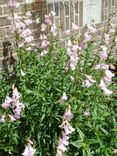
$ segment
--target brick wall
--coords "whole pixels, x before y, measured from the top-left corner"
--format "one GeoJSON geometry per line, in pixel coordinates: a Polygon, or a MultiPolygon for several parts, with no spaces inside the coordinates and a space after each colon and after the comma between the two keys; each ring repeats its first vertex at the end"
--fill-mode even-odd
{"type": "MultiPolygon", "coordinates": [[[[9,20],[7,18],[11,13],[11,12],[8,6],[7,5],[8,0],[0,0],[0,66],[1,68],[3,57],[3,42],[7,42],[6,41],[12,42],[14,39],[14,37],[12,33],[11,33],[9,28],[10,24],[9,20]]],[[[45,14],[47,10],[46,3],[44,0],[36,0],[32,3],[25,3],[25,0],[18,0],[18,1],[20,5],[18,9],[15,9],[15,12],[18,14],[22,14],[20,15],[24,14],[25,11],[30,11],[32,14],[33,21],[38,17],[43,16],[44,12],[45,14]]],[[[33,23],[35,22],[33,22],[30,27],[31,27],[33,34],[35,38],[39,38],[39,26],[35,24],[33,23]]]]}
{"type": "MultiPolygon", "coordinates": [[[[9,7],[8,9],[7,4],[8,0],[0,0],[0,67],[1,67],[3,59],[3,42],[7,41],[12,42],[14,39],[13,34],[11,34],[9,27],[10,23],[7,18],[11,13],[9,7]]],[[[47,13],[47,10],[53,10],[53,6],[49,4],[47,8],[46,0],[18,0],[19,4],[20,4],[19,8],[14,11],[19,14],[23,14],[26,11],[30,11],[32,14],[33,20],[34,20],[38,17],[42,17],[44,13],[47,13]],[[25,1],[33,1],[33,3],[25,3],[25,1]]],[[[66,11],[63,5],[61,5],[64,3],[60,3],[62,4],[59,6],[60,11],[61,11],[59,16],[59,12],[55,19],[55,23],[58,24],[62,23],[65,28],[68,29],[70,26],[71,25],[69,21],[73,22],[77,24],[77,22],[73,21],[71,20],[73,20],[72,16],[68,16],[69,13],[67,9],[66,11]],[[65,18],[67,19],[64,19],[65,18]]],[[[117,0],[115,0],[115,4],[113,7],[110,3],[111,0],[102,0],[103,3],[102,7],[102,21],[107,19],[105,18],[109,15],[111,10],[115,12],[116,18],[117,16],[117,0]],[[106,4],[109,4],[107,8],[105,1],[106,2],[109,2],[109,3],[106,4]]],[[[83,20],[83,7],[82,9],[83,4],[83,0],[80,0],[79,3],[79,11],[76,11],[75,17],[76,15],[78,16],[79,26],[82,26],[83,20]]],[[[40,30],[39,26],[34,24],[34,22],[31,25],[31,27],[33,34],[35,38],[39,38],[39,34],[40,34],[39,30],[40,30]]],[[[99,27],[103,27],[103,23],[99,24],[102,25],[99,27]]],[[[54,11],[56,11],[57,8],[55,7],[54,11]]]]}

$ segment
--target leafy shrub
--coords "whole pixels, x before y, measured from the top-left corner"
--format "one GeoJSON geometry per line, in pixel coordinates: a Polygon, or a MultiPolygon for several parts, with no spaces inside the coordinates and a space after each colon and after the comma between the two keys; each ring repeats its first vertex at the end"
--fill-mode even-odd
{"type": "MultiPolygon", "coordinates": [[[[32,48],[22,36],[17,36],[17,43],[24,40],[24,43],[22,47],[17,47],[18,60],[14,65],[14,75],[6,80],[4,78],[0,80],[1,91],[0,98],[1,105],[0,114],[0,134],[0,154],[3,155],[25,155],[25,150],[23,154],[25,144],[27,144],[26,148],[30,148],[34,143],[34,149],[30,149],[38,156],[58,156],[57,151],[66,156],[108,156],[116,154],[117,144],[117,139],[116,135],[117,131],[116,114],[116,107],[117,103],[116,94],[116,86],[114,74],[109,69],[109,63],[111,68],[115,69],[115,67],[111,64],[113,60],[108,53],[108,47],[109,37],[107,34],[114,29],[114,39],[112,43],[113,47],[116,45],[116,36],[117,30],[113,28],[113,26],[110,22],[105,29],[104,35],[100,37],[101,41],[98,48],[98,52],[94,54],[94,50],[97,45],[96,40],[96,30],[95,26],[84,26],[81,36],[77,39],[74,35],[67,41],[67,45],[62,48],[55,44],[50,44],[44,34],[41,35],[41,47],[32,51],[32,48]],[[20,111],[20,116],[18,119],[13,115],[14,121],[10,119],[9,113],[13,114],[18,105],[13,106],[13,101],[9,103],[12,103],[7,110],[3,105],[5,97],[8,96],[13,98],[12,87],[13,91],[16,86],[21,94],[18,98],[18,100],[22,101],[25,108],[20,111]],[[70,136],[70,140],[62,140],[63,128],[61,133],[62,124],[64,127],[64,122],[65,112],[68,107],[71,114],[73,113],[73,118],[71,117],[70,121],[73,128],[69,133],[74,132],[70,136]],[[61,147],[58,145],[61,140],[64,142],[61,147]],[[42,46],[44,44],[47,43],[45,47],[42,46]],[[68,150],[64,152],[65,147],[68,150]]],[[[76,25],[72,24],[72,29],[71,31],[76,33],[78,28],[76,25]]],[[[52,13],[46,17],[44,24],[48,21],[47,19],[51,17],[52,13]]],[[[54,25],[51,33],[56,36],[54,25]]],[[[19,35],[17,29],[15,29],[17,35],[19,35]]],[[[43,25],[45,30],[47,28],[43,25]]],[[[50,27],[51,25],[50,21],[49,19],[50,27]]]]}
{"type": "MultiPolygon", "coordinates": [[[[27,140],[30,139],[34,141],[35,147],[37,150],[37,155],[56,155],[56,149],[60,132],[59,126],[62,121],[62,117],[67,106],[70,105],[74,116],[72,120],[72,124],[75,129],[75,131],[72,136],[68,152],[68,155],[112,155],[112,150],[117,148],[116,147],[116,98],[114,94],[112,96],[106,97],[98,86],[101,76],[102,78],[103,72],[98,70],[98,72],[94,69],[87,69],[89,70],[86,74],[90,73],[94,78],[97,82],[88,88],[83,86],[82,83],[86,78],[85,73],[80,71],[80,66],[77,66],[76,70],[72,72],[71,70],[65,71],[64,67],[67,60],[68,59],[66,54],[65,49],[58,49],[53,57],[50,57],[49,54],[44,58],[40,57],[37,53],[33,53],[24,51],[23,58],[16,63],[15,68],[16,74],[13,78],[6,81],[1,81],[1,86],[2,90],[0,95],[2,100],[10,91],[10,89],[14,83],[21,94],[21,99],[25,105],[25,109],[21,116],[21,119],[11,123],[6,123],[0,124],[0,130],[2,135],[0,137],[1,143],[0,147],[2,151],[7,151],[12,154],[17,152],[21,153],[27,140]],[[64,92],[67,94],[68,98],[64,103],[60,103],[59,100],[64,92]],[[74,80],[71,80],[70,74],[74,77],[74,80]],[[23,76],[21,71],[25,74],[23,76]]],[[[113,81],[113,85],[109,86],[116,91],[116,86],[113,81]]],[[[1,110],[1,115],[3,114],[3,110],[1,110]]]]}

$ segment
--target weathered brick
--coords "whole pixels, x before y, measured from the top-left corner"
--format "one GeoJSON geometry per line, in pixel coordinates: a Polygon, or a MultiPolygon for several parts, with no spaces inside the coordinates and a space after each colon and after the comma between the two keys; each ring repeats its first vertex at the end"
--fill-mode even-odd
{"type": "Polygon", "coordinates": [[[6,27],[6,35],[10,36],[14,34],[12,33],[10,27],[6,27]]]}
{"type": "Polygon", "coordinates": [[[0,5],[7,4],[8,2],[8,0],[0,0],[0,5]]]}
{"type": "Polygon", "coordinates": [[[36,30],[34,31],[33,32],[34,39],[35,38],[39,40],[40,31],[39,30],[36,30]]]}
{"type": "Polygon", "coordinates": [[[0,48],[4,47],[2,45],[3,40],[1,38],[0,41],[0,48]]]}
{"type": "MultiPolygon", "coordinates": [[[[8,0],[0,0],[0,5],[7,4],[8,2],[8,0]]],[[[23,2],[23,0],[18,0],[18,2],[23,2]]]]}
{"type": "Polygon", "coordinates": [[[39,30],[39,26],[35,23],[33,22],[30,26],[31,31],[32,30],[35,29],[39,30]]]}
{"type": "Polygon", "coordinates": [[[15,37],[13,36],[8,36],[7,39],[7,41],[11,43],[15,43],[15,37]]]}
{"type": "Polygon", "coordinates": [[[0,28],[0,38],[2,38],[6,35],[5,32],[5,28],[0,28]]]}
{"type": "Polygon", "coordinates": [[[0,15],[2,15],[2,7],[0,7],[0,15]]]}
{"type": "MultiPolygon", "coordinates": [[[[11,9],[10,8],[6,6],[7,7],[3,7],[3,13],[6,14],[11,14],[11,9]]],[[[15,13],[20,12],[20,8],[15,8],[14,11],[15,13]]]]}
{"type": "Polygon", "coordinates": [[[0,69],[1,71],[2,63],[2,58],[0,58],[0,69]]]}
{"type": "Polygon", "coordinates": [[[20,11],[23,13],[25,13],[26,9],[26,5],[24,4],[20,4],[20,11]]]}
{"type": "Polygon", "coordinates": [[[23,14],[25,11],[33,11],[34,9],[34,4],[30,3],[32,4],[21,4],[20,6],[20,10],[23,14]]]}
{"type": "Polygon", "coordinates": [[[35,3],[35,11],[40,12],[45,12],[46,14],[47,10],[47,3],[45,2],[41,3],[43,2],[38,2],[40,3],[35,3]]]}
{"type": "Polygon", "coordinates": [[[0,58],[3,57],[3,48],[0,48],[0,58]]]}
{"type": "Polygon", "coordinates": [[[30,4],[26,4],[26,11],[33,11],[34,9],[34,4],[32,3],[30,4]]]}
{"type": "Polygon", "coordinates": [[[0,39],[1,39],[5,38],[6,34],[6,32],[5,28],[0,28],[0,39]]]}
{"type": "Polygon", "coordinates": [[[0,27],[10,25],[10,21],[5,17],[0,17],[0,27]]]}

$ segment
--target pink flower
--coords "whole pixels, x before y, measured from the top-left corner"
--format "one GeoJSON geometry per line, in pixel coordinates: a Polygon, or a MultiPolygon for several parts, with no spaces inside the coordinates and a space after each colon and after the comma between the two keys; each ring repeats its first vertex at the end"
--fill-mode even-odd
{"type": "Polygon", "coordinates": [[[65,92],[64,91],[62,98],[61,96],[61,101],[66,101],[68,98],[65,92]]]}
{"type": "Polygon", "coordinates": [[[68,45],[67,52],[67,53],[70,58],[70,66],[71,70],[75,70],[79,59],[77,53],[78,47],[79,49],[78,45],[72,45],[71,40],[68,40],[67,47],[68,45]]]}
{"type": "Polygon", "coordinates": [[[22,17],[15,13],[14,12],[14,17],[12,17],[12,20],[15,20],[15,22],[21,22],[19,21],[23,18],[22,17]]]}
{"type": "Polygon", "coordinates": [[[16,120],[12,115],[8,114],[9,115],[2,115],[0,119],[0,122],[3,123],[7,121],[14,122],[16,120]]]}
{"type": "Polygon", "coordinates": [[[38,39],[43,40],[47,40],[47,36],[43,35],[45,34],[40,34],[40,38],[38,39]]]}
{"type": "Polygon", "coordinates": [[[73,115],[71,111],[70,105],[69,104],[68,109],[67,107],[63,116],[63,119],[69,121],[73,118],[73,115]]]}
{"type": "Polygon", "coordinates": [[[116,68],[114,65],[110,64],[110,69],[115,70],[116,68]]]}
{"type": "Polygon", "coordinates": [[[92,86],[92,84],[89,80],[85,80],[82,85],[83,87],[90,88],[88,87],[92,86]]]}
{"type": "Polygon", "coordinates": [[[106,87],[106,85],[103,79],[101,79],[101,81],[99,85],[100,88],[102,89],[106,87]]]}
{"type": "Polygon", "coordinates": [[[73,52],[70,56],[70,67],[72,71],[75,70],[79,59],[77,55],[77,52],[73,52]]]}
{"type": "Polygon", "coordinates": [[[86,75],[87,79],[92,83],[95,83],[96,82],[91,75],[86,75]]]}
{"type": "Polygon", "coordinates": [[[68,47],[72,47],[72,43],[71,40],[68,40],[67,45],[68,47]]]}
{"type": "Polygon", "coordinates": [[[44,56],[49,52],[47,50],[43,50],[40,55],[41,56],[43,57],[44,56]]]}
{"type": "Polygon", "coordinates": [[[23,42],[19,42],[18,44],[19,48],[23,47],[24,45],[24,43],[23,42]]]}
{"type": "Polygon", "coordinates": [[[70,46],[69,48],[68,46],[67,51],[68,56],[70,56],[72,53],[70,46]]]}
{"type": "Polygon", "coordinates": [[[51,27],[51,31],[54,37],[55,36],[57,35],[57,29],[54,23],[51,27]]]}
{"type": "Polygon", "coordinates": [[[71,135],[75,130],[70,124],[68,121],[70,121],[72,118],[73,117],[70,106],[65,110],[65,112],[63,118],[63,123],[59,126],[62,130],[62,136],[60,137],[57,149],[57,152],[56,156],[62,156],[62,152],[63,152],[67,151],[67,147],[69,144],[70,133],[71,135]]]}
{"type": "Polygon", "coordinates": [[[33,16],[32,15],[29,11],[27,13],[26,11],[26,16],[29,17],[33,16]]]}
{"type": "Polygon", "coordinates": [[[78,48],[79,48],[78,45],[73,45],[72,50],[74,51],[72,52],[77,52],[78,48]]]}
{"type": "Polygon", "coordinates": [[[98,69],[102,69],[105,70],[109,69],[109,65],[105,64],[98,64],[93,67],[98,70],[98,69]]]}
{"type": "Polygon", "coordinates": [[[104,76],[103,79],[106,84],[109,84],[112,80],[112,79],[106,76],[104,76]]]}
{"type": "Polygon", "coordinates": [[[53,11],[50,12],[52,16],[55,16],[57,14],[53,11]]]}
{"type": "Polygon", "coordinates": [[[104,36],[106,44],[110,43],[109,42],[109,34],[106,34],[105,32],[104,36]]]}
{"type": "Polygon", "coordinates": [[[85,40],[83,41],[81,41],[80,44],[81,49],[86,48],[86,46],[87,46],[85,42],[87,42],[85,40]]]}
{"type": "Polygon", "coordinates": [[[111,92],[108,88],[107,90],[107,87],[103,79],[101,79],[101,83],[100,81],[99,87],[103,90],[105,95],[108,96],[112,94],[112,90],[111,92]]]}
{"type": "Polygon", "coordinates": [[[43,23],[41,26],[41,31],[45,31],[47,27],[47,25],[43,23]]]}
{"type": "Polygon", "coordinates": [[[50,13],[49,15],[45,15],[45,23],[48,25],[52,25],[52,21],[50,13]]]}
{"type": "Polygon", "coordinates": [[[58,144],[58,149],[62,151],[63,152],[67,151],[67,148],[61,141],[59,145],[58,144]]]}
{"type": "Polygon", "coordinates": [[[79,28],[76,24],[72,23],[72,30],[75,31],[79,29],[79,28]]]}
{"type": "Polygon", "coordinates": [[[68,98],[65,92],[64,91],[62,97],[57,101],[61,103],[62,103],[68,99],[68,98]]]}
{"type": "Polygon", "coordinates": [[[34,156],[34,155],[36,151],[31,145],[32,144],[28,143],[25,148],[24,153],[23,151],[22,156],[34,156]]]}
{"type": "Polygon", "coordinates": [[[85,33],[84,36],[84,42],[87,42],[91,40],[91,35],[90,35],[87,33],[85,33]]]}
{"type": "Polygon", "coordinates": [[[88,87],[92,86],[92,84],[96,82],[91,75],[86,75],[87,79],[83,82],[83,87],[90,88],[88,87]]]}
{"type": "Polygon", "coordinates": [[[76,68],[77,67],[73,64],[75,63],[70,63],[70,67],[73,72],[76,68]]]}
{"type": "Polygon", "coordinates": [[[4,115],[2,115],[0,119],[1,124],[2,123],[6,122],[6,116],[4,115]]]}
{"type": "Polygon", "coordinates": [[[32,22],[32,20],[28,19],[24,20],[24,21],[27,26],[31,24],[32,22]]]}
{"type": "Polygon", "coordinates": [[[96,32],[96,28],[95,27],[91,25],[87,25],[87,27],[91,33],[95,33],[96,32]]]}
{"type": "Polygon", "coordinates": [[[60,151],[65,152],[67,149],[68,144],[69,146],[69,136],[67,136],[64,132],[61,139],[60,137],[58,148],[58,150],[62,150],[60,151]]]}
{"type": "Polygon", "coordinates": [[[25,108],[24,104],[19,102],[18,100],[15,104],[14,102],[13,108],[14,116],[17,120],[18,119],[20,118],[20,114],[24,109],[25,108]]]}
{"type": "Polygon", "coordinates": [[[39,24],[40,22],[40,18],[37,18],[36,20],[36,24],[39,24]]]}
{"type": "Polygon", "coordinates": [[[110,29],[109,30],[110,33],[115,33],[115,29],[112,28],[110,29]]]}
{"type": "Polygon", "coordinates": [[[65,35],[69,35],[71,31],[70,30],[66,30],[64,33],[65,35]]]}
{"type": "Polygon", "coordinates": [[[7,5],[10,7],[14,7],[18,8],[19,7],[19,3],[14,0],[10,0],[7,5]]]}
{"type": "Polygon", "coordinates": [[[110,26],[113,28],[115,28],[115,24],[111,23],[110,22],[110,26]]]}
{"type": "Polygon", "coordinates": [[[78,61],[79,58],[77,56],[73,55],[71,55],[70,58],[70,67],[73,72],[76,68],[78,61]]]}
{"type": "Polygon", "coordinates": [[[21,74],[21,76],[25,76],[26,74],[22,71],[24,70],[20,70],[21,74]]]}
{"type": "Polygon", "coordinates": [[[19,101],[20,97],[20,94],[15,86],[13,84],[12,88],[13,90],[12,94],[12,98],[11,98],[7,96],[6,97],[4,103],[3,102],[2,107],[6,109],[10,107],[11,107],[13,112],[14,112],[14,115],[9,115],[11,114],[7,115],[3,115],[0,120],[1,122],[5,122],[8,118],[9,119],[8,122],[10,119],[10,122],[16,121],[15,120],[20,118],[20,115],[22,111],[23,111],[25,107],[24,104],[23,104],[19,101]]]}
{"type": "Polygon", "coordinates": [[[106,96],[110,96],[113,92],[108,89],[105,87],[104,86],[103,90],[106,96]]]}
{"type": "Polygon", "coordinates": [[[74,81],[74,77],[70,75],[71,82],[72,81],[74,81]]]}
{"type": "Polygon", "coordinates": [[[104,45],[103,44],[100,48],[103,50],[101,51],[107,51],[109,49],[104,45]]]}
{"type": "Polygon", "coordinates": [[[21,22],[17,22],[16,24],[15,22],[15,25],[17,29],[17,30],[20,34],[23,30],[24,32],[24,30],[26,27],[25,23],[21,22]]]}
{"type": "Polygon", "coordinates": [[[100,51],[99,54],[100,59],[102,60],[106,60],[108,56],[106,51],[100,51]]]}
{"type": "Polygon", "coordinates": [[[8,115],[8,116],[10,120],[10,122],[14,122],[16,120],[12,115],[8,115]]]}
{"type": "Polygon", "coordinates": [[[8,96],[7,95],[3,104],[2,103],[2,108],[6,109],[10,107],[11,105],[12,99],[8,96]]]}
{"type": "Polygon", "coordinates": [[[103,78],[106,84],[110,83],[112,81],[112,77],[114,77],[114,74],[109,70],[105,70],[105,74],[104,78],[103,78]]]}
{"type": "Polygon", "coordinates": [[[105,75],[110,78],[114,77],[114,74],[109,70],[105,70],[105,75]]]}
{"type": "Polygon", "coordinates": [[[58,149],[57,152],[56,156],[62,156],[62,151],[58,149]]]}
{"type": "Polygon", "coordinates": [[[47,48],[49,44],[50,43],[46,40],[42,40],[41,45],[42,50],[43,48],[47,48]]]}
{"type": "Polygon", "coordinates": [[[15,120],[16,119],[20,119],[20,112],[15,112],[14,115],[15,120]]]}
{"type": "Polygon", "coordinates": [[[19,47],[21,47],[25,45],[27,49],[30,45],[28,44],[31,43],[33,40],[33,36],[31,35],[32,33],[30,29],[28,27],[32,22],[32,20],[28,18],[31,16],[30,12],[28,12],[27,11],[26,16],[20,16],[16,14],[14,14],[14,17],[10,18],[11,22],[11,32],[13,33],[17,33],[18,35],[18,42],[17,40],[19,47]]]}
{"type": "Polygon", "coordinates": [[[67,121],[66,123],[63,128],[64,128],[65,134],[68,135],[74,132],[75,130],[67,121]]]}
{"type": "Polygon", "coordinates": [[[10,21],[12,21],[14,19],[10,16],[9,16],[6,18],[10,21]]]}
{"type": "Polygon", "coordinates": [[[106,34],[104,34],[105,39],[109,39],[109,34],[104,33],[106,34]]]}
{"type": "Polygon", "coordinates": [[[29,36],[25,37],[25,42],[29,44],[32,40],[33,42],[33,37],[32,36],[29,36]]]}
{"type": "Polygon", "coordinates": [[[20,35],[20,36],[25,38],[26,37],[30,37],[31,33],[31,30],[29,29],[25,29],[21,31],[19,35],[20,35]]]}
{"type": "Polygon", "coordinates": [[[89,110],[86,110],[83,114],[85,117],[89,117],[90,115],[90,114],[89,110]]]}

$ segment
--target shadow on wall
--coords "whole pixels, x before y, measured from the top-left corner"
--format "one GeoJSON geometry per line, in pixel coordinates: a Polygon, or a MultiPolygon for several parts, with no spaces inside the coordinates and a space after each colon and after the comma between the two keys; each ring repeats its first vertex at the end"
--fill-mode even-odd
{"type": "Polygon", "coordinates": [[[12,54],[12,52],[11,43],[8,41],[4,42],[3,43],[3,56],[2,65],[2,69],[4,73],[4,75],[3,79],[8,79],[14,75],[13,69],[13,65],[16,61],[12,54]]]}

